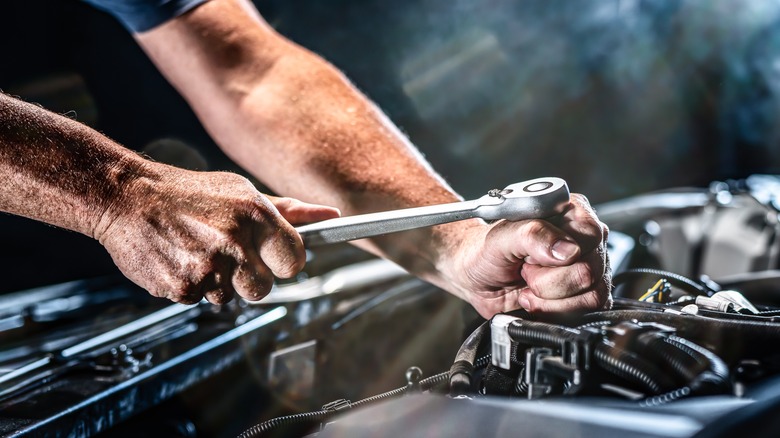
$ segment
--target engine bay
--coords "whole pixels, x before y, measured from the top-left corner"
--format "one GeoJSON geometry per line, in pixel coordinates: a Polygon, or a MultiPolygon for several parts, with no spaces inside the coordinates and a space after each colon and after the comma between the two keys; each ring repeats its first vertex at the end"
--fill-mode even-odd
{"type": "MultiPolygon", "coordinates": [[[[615,282],[613,307],[607,311],[560,316],[516,313],[486,324],[463,302],[347,244],[309,251],[306,270],[292,281],[279,283],[263,302],[184,306],[153,298],[120,275],[105,249],[95,240],[16,217],[3,217],[0,295],[0,436],[231,437],[244,433],[274,436],[732,436],[745,431],[774,437],[780,428],[773,416],[780,393],[775,335],[780,298],[779,179],[777,55],[780,49],[780,7],[767,2],[633,1],[568,3],[499,1],[421,1],[403,5],[379,1],[326,2],[265,0],[253,2],[276,31],[328,59],[379,105],[461,195],[470,198],[521,176],[557,175],[590,198],[611,230],[609,250],[615,282]]],[[[79,120],[138,151],[172,140],[201,153],[205,169],[241,171],[217,146],[190,110],[117,21],[83,2],[26,1],[8,3],[0,27],[9,65],[0,71],[1,90],[79,120]]]]}
{"type": "Polygon", "coordinates": [[[611,227],[609,255],[615,266],[613,307],[609,310],[576,314],[529,314],[523,311],[497,316],[481,324],[462,344],[449,371],[424,379],[416,366],[406,371],[407,386],[354,403],[344,400],[333,402],[306,419],[294,416],[263,423],[241,437],[264,436],[287,422],[319,421],[323,436],[626,436],[730,436],[749,426],[768,434],[777,431],[777,420],[772,417],[780,401],[778,339],[780,305],[774,292],[777,286],[778,178],[769,176],[754,176],[746,180],[713,183],[707,190],[677,190],[639,196],[599,207],[599,213],[611,227]],[[368,404],[377,405],[342,417],[341,411],[368,404]],[[402,400],[377,402],[404,394],[402,400]]]}
{"type": "Polygon", "coordinates": [[[153,298],[121,278],[97,278],[3,296],[0,341],[0,430],[4,436],[134,436],[154,421],[160,436],[309,436],[626,436],[729,436],[747,425],[769,432],[780,428],[773,414],[780,396],[780,321],[778,253],[780,177],[756,175],[744,180],[712,183],[709,188],[679,189],[642,195],[597,206],[599,217],[610,226],[609,251],[614,274],[613,307],[605,311],[562,314],[532,314],[522,311],[481,320],[460,302],[387,262],[370,258],[347,247],[334,246],[312,256],[305,276],[276,286],[266,299],[257,303],[236,302],[226,306],[174,305],[153,298]]]}

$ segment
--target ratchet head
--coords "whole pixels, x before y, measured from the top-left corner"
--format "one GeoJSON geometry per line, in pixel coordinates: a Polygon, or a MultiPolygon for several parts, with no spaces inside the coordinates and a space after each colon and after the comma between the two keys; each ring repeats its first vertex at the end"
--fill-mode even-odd
{"type": "Polygon", "coordinates": [[[546,218],[562,213],[570,202],[570,193],[566,182],[562,179],[554,177],[544,177],[510,185],[502,190],[493,190],[479,200],[484,203],[479,208],[479,216],[487,220],[505,219],[511,221],[516,221],[535,218],[546,218]]]}

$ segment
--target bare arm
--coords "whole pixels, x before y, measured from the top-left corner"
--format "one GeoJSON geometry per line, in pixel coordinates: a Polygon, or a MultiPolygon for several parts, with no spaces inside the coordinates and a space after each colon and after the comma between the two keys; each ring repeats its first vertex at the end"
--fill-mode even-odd
{"type": "MultiPolygon", "coordinates": [[[[228,155],[277,192],[304,200],[337,206],[347,214],[454,201],[458,197],[430,167],[398,129],[339,72],[327,62],[278,35],[246,0],[212,0],[188,13],[135,37],[159,68],[188,101],[212,136],[228,155]]],[[[476,220],[435,227],[390,238],[376,238],[362,244],[369,249],[395,261],[416,274],[471,302],[484,316],[522,306],[532,310],[565,310],[578,307],[597,307],[607,303],[609,274],[605,255],[606,227],[596,218],[584,197],[576,197],[569,211],[557,224],[535,221],[491,226],[476,220]]]]}
{"type": "Polygon", "coordinates": [[[305,259],[301,241],[288,222],[305,222],[333,217],[339,213],[335,209],[307,205],[290,199],[265,197],[256,191],[249,181],[235,174],[191,172],[146,160],[83,125],[0,93],[0,211],[24,216],[85,234],[101,241],[124,274],[154,295],[180,302],[195,302],[205,296],[213,302],[226,302],[235,292],[252,300],[263,296],[270,288],[273,274],[289,277],[302,268],[305,259]]]}
{"type": "Polygon", "coordinates": [[[407,206],[455,201],[459,198],[427,165],[416,150],[379,109],[357,91],[339,71],[320,58],[281,37],[263,21],[248,2],[237,0],[214,0],[187,14],[148,32],[136,35],[138,41],[162,71],[190,103],[211,135],[229,156],[277,192],[305,200],[340,206],[346,215],[407,206]]]}
{"type": "Polygon", "coordinates": [[[0,210],[40,220],[94,237],[104,214],[112,202],[121,202],[122,189],[137,178],[143,166],[141,158],[78,123],[0,93],[0,177],[4,187],[0,194],[0,210]]]}

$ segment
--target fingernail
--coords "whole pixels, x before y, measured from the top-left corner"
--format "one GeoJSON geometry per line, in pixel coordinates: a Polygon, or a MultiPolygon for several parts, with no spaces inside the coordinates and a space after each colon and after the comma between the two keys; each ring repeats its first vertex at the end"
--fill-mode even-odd
{"type": "Polygon", "coordinates": [[[554,258],[563,261],[568,259],[572,257],[576,254],[578,250],[578,246],[574,243],[564,240],[557,240],[550,250],[554,258]]]}

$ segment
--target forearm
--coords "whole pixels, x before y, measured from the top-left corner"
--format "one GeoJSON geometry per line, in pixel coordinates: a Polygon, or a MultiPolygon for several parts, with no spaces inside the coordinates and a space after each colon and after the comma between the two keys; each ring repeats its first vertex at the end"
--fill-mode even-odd
{"type": "MultiPolygon", "coordinates": [[[[456,201],[458,197],[432,170],[409,142],[386,117],[334,68],[320,58],[280,37],[256,16],[245,14],[232,0],[214,0],[176,20],[137,38],[161,70],[189,101],[213,137],[232,158],[277,192],[305,200],[337,206],[347,215],[379,210],[456,201]],[[179,60],[174,53],[184,53],[184,46],[189,56],[179,60]],[[226,53],[233,54],[231,62],[224,57],[226,53]]],[[[445,226],[400,238],[375,239],[373,250],[396,260],[422,275],[434,271],[441,234],[447,231],[445,226]],[[412,258],[422,264],[410,265],[412,258]]]]}
{"type": "Polygon", "coordinates": [[[144,160],[132,152],[121,147],[98,133],[79,123],[0,93],[0,178],[3,182],[0,191],[0,210],[42,221],[94,237],[106,212],[112,204],[120,199],[123,188],[136,178],[144,160]]]}

